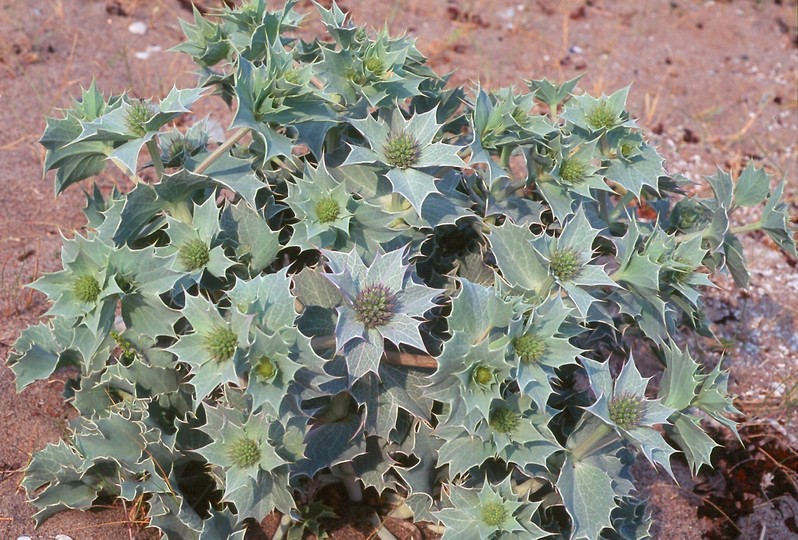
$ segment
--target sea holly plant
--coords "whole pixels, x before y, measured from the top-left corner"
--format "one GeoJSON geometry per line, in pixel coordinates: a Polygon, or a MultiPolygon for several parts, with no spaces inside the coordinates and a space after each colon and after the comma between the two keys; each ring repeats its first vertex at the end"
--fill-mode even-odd
{"type": "Polygon", "coordinates": [[[650,520],[630,469],[637,456],[666,471],[683,455],[694,474],[713,461],[709,423],[735,432],[735,409],[724,368],[695,361],[679,332],[714,339],[701,299],[718,273],[728,272],[742,288],[751,284],[740,234],[768,235],[783,251],[797,254],[782,189],[755,165],[707,177],[708,188],[691,197],[678,176],[671,176],[625,105],[629,88],[598,98],[578,91],[576,79],[561,83],[532,79],[518,89],[453,88],[430,68],[410,38],[356,26],[336,4],[315,7],[326,33],[309,42],[297,33],[305,17],[294,0],[273,11],[261,0],[252,0],[239,7],[225,7],[181,25],[187,40],[176,48],[197,63],[199,84],[148,99],[103,94],[93,83],[60,118],[49,118],[42,138],[45,172],[54,171],[56,193],[97,176],[111,163],[131,180],[120,188],[87,187],[86,232],[62,240],[61,269],[30,284],[52,303],[42,321],[21,333],[7,360],[19,391],[66,368],[65,398],[77,412],[64,439],[33,454],[23,482],[40,522],[62,509],[86,509],[99,499],[122,498],[145,510],[147,523],[172,540],[239,538],[271,512],[280,512],[280,534],[297,537],[305,527],[321,535],[331,515],[323,487],[340,482],[354,502],[368,489],[396,503],[392,514],[440,523],[446,539],[647,538],[650,520]],[[218,144],[208,131],[214,120],[173,124],[199,101],[217,97],[230,106],[230,134],[218,144]],[[658,390],[640,375],[636,357],[663,358],[658,390]],[[750,223],[738,223],[739,208],[760,217],[750,223]],[[657,216],[642,218],[643,205],[657,216]]]}

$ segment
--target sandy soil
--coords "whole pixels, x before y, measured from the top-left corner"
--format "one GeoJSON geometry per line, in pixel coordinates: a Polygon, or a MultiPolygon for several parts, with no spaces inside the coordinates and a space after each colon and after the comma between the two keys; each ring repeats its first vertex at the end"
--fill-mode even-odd
{"type": "MultiPolygon", "coordinates": [[[[453,83],[474,82],[493,89],[532,78],[566,79],[585,72],[581,87],[592,93],[610,92],[631,83],[629,109],[667,159],[667,170],[695,179],[714,172],[716,165],[737,171],[751,159],[788,181],[787,196],[794,212],[798,203],[798,36],[795,1],[781,0],[611,2],[607,0],[423,1],[367,2],[363,0],[341,0],[358,21],[411,33],[437,72],[455,71],[453,83]]],[[[0,205],[0,357],[4,357],[22,329],[47,309],[41,296],[21,287],[38,275],[59,268],[60,232],[82,226],[83,195],[74,187],[55,201],[50,178],[41,180],[43,151],[36,142],[44,127],[43,116],[66,104],[94,79],[106,93],[129,89],[139,97],[164,96],[173,83],[188,85],[188,61],[166,50],[182,38],[177,19],[191,17],[182,0],[0,0],[0,183],[7,188],[0,205]],[[131,22],[145,22],[148,32],[138,36],[127,31],[131,22]]],[[[718,453],[722,471],[692,479],[678,463],[679,486],[643,466],[639,470],[656,519],[655,538],[798,538],[796,453],[798,449],[798,274],[795,264],[761,236],[744,241],[754,280],[749,291],[734,291],[730,281],[722,278],[707,303],[723,348],[704,341],[693,344],[711,366],[723,355],[732,375],[731,391],[739,395],[738,406],[749,415],[741,431],[746,447],[727,439],[727,450],[718,453]],[[749,492],[736,483],[744,461],[754,464],[749,492]]],[[[62,436],[71,413],[61,402],[62,379],[37,384],[17,396],[10,370],[0,365],[0,538],[14,539],[23,534],[42,539],[65,533],[76,540],[144,538],[131,510],[120,505],[84,513],[65,511],[34,530],[31,509],[17,485],[31,453],[62,436]]],[[[365,538],[370,531],[354,516],[333,535],[339,539],[365,538]]],[[[419,537],[398,524],[392,528],[400,539],[419,537]]],[[[119,179],[107,174],[99,181],[106,187],[119,179]]]]}

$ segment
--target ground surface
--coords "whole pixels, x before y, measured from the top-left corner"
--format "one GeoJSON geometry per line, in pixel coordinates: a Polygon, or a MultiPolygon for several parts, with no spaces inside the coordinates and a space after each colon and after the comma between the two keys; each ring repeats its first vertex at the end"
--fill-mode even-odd
{"type": "MultiPolygon", "coordinates": [[[[493,89],[532,78],[562,80],[585,72],[581,87],[592,93],[610,92],[632,82],[629,109],[666,158],[668,170],[696,180],[720,166],[736,171],[750,159],[788,180],[787,196],[795,217],[798,200],[798,113],[796,106],[798,63],[795,1],[747,0],[716,2],[647,0],[638,2],[517,0],[497,1],[342,0],[358,21],[380,26],[385,20],[395,33],[407,28],[438,73],[454,70],[453,83],[473,81],[493,89]]],[[[0,357],[4,357],[20,331],[46,311],[42,297],[21,287],[40,273],[59,269],[60,232],[82,226],[82,194],[74,188],[55,201],[51,179],[41,180],[43,152],[36,142],[44,126],[43,116],[64,105],[94,78],[106,93],[128,89],[140,97],[164,96],[173,83],[189,85],[188,63],[166,50],[182,38],[176,18],[191,17],[182,0],[0,0],[0,184],[5,188],[0,207],[0,357]],[[129,33],[128,26],[137,20],[146,24],[145,35],[129,33]]],[[[725,449],[716,453],[721,471],[690,479],[685,466],[675,466],[679,485],[643,466],[639,471],[658,522],[655,538],[798,538],[798,462],[798,272],[795,264],[761,236],[744,241],[753,272],[753,284],[748,292],[737,291],[723,278],[707,303],[722,344],[704,341],[693,344],[711,366],[723,355],[732,375],[731,391],[739,395],[738,406],[749,415],[741,430],[745,447],[727,439],[725,449]]],[[[18,482],[31,453],[62,436],[71,411],[61,402],[62,380],[37,384],[17,396],[10,370],[0,364],[0,538],[13,540],[21,535],[51,539],[63,533],[77,540],[143,538],[130,509],[118,506],[85,513],[65,511],[35,530],[18,482]]],[[[355,511],[332,537],[340,539],[366,538],[372,530],[355,511]]],[[[394,524],[390,527],[399,538],[422,538],[413,526],[394,524]]]]}

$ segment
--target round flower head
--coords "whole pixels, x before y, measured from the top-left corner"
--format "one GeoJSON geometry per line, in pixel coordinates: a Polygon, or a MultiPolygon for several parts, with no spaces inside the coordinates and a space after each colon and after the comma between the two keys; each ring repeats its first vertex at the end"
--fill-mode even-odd
{"type": "Polygon", "coordinates": [[[242,437],[233,441],[227,445],[227,449],[228,455],[232,464],[240,468],[245,468],[250,467],[258,463],[261,458],[260,446],[258,442],[247,437],[242,437]]]}
{"type": "Polygon", "coordinates": [[[382,77],[386,72],[384,63],[379,57],[373,56],[366,60],[365,65],[365,69],[378,77],[382,77]]]}
{"type": "Polygon", "coordinates": [[[596,130],[609,129],[613,128],[617,121],[616,116],[609,108],[606,103],[602,102],[594,107],[586,116],[587,121],[590,126],[596,130]]]}
{"type": "Polygon", "coordinates": [[[563,249],[553,252],[550,261],[550,267],[552,275],[560,281],[567,281],[573,279],[578,273],[582,266],[577,255],[573,250],[567,249],[563,249]]]}
{"type": "Polygon", "coordinates": [[[546,347],[544,339],[532,332],[527,332],[513,339],[513,346],[520,359],[525,363],[529,363],[534,362],[540,359],[546,351],[546,347]]]}
{"type": "Polygon", "coordinates": [[[492,411],[489,421],[489,424],[492,429],[498,433],[509,434],[513,433],[519,426],[521,419],[521,415],[505,407],[498,407],[492,411]]]}
{"type": "Polygon", "coordinates": [[[147,129],[145,125],[153,116],[153,110],[147,102],[142,100],[138,100],[132,104],[128,112],[125,122],[127,128],[130,133],[138,137],[142,137],[146,135],[147,129]]]}
{"type": "Polygon", "coordinates": [[[501,502],[490,502],[482,505],[480,514],[483,522],[492,527],[499,527],[507,519],[508,515],[507,510],[501,502]]]}
{"type": "Polygon", "coordinates": [[[96,278],[90,275],[83,275],[76,278],[73,285],[73,290],[77,298],[81,301],[87,303],[94,303],[102,291],[100,285],[96,278]]]}
{"type": "Polygon", "coordinates": [[[384,148],[385,157],[389,165],[403,169],[409,168],[416,163],[419,155],[419,150],[418,145],[414,138],[408,132],[402,132],[389,137],[384,148]]]}
{"type": "Polygon", "coordinates": [[[211,358],[217,362],[222,362],[228,360],[234,356],[237,345],[237,337],[235,332],[228,328],[224,327],[219,327],[209,334],[206,341],[206,346],[211,358]]]}
{"type": "Polygon", "coordinates": [[[630,430],[638,425],[643,416],[644,410],[644,406],[643,402],[639,397],[632,395],[622,395],[613,398],[609,404],[609,417],[617,426],[625,430],[630,430]]]}
{"type": "Polygon", "coordinates": [[[193,239],[179,247],[178,256],[180,261],[187,271],[193,271],[203,267],[209,262],[210,256],[210,249],[206,243],[199,239],[193,239]]]}
{"type": "Polygon", "coordinates": [[[563,161],[560,167],[559,176],[565,181],[572,184],[579,183],[585,178],[587,171],[587,164],[580,160],[575,158],[568,158],[563,161]]]}
{"type": "Polygon", "coordinates": [[[353,305],[357,320],[364,324],[365,327],[370,329],[385,325],[392,319],[396,305],[395,295],[384,285],[379,284],[364,287],[354,300],[353,305]]]}
{"type": "Polygon", "coordinates": [[[486,386],[490,384],[494,380],[494,375],[493,370],[489,367],[483,365],[479,365],[473,370],[472,375],[472,380],[479,385],[486,386]]]}
{"type": "Polygon", "coordinates": [[[253,372],[255,373],[256,377],[262,381],[271,381],[277,375],[279,368],[276,363],[266,356],[262,356],[255,364],[253,372]]]}
{"type": "Polygon", "coordinates": [[[328,197],[319,200],[316,204],[314,209],[318,221],[324,224],[333,222],[337,220],[340,214],[341,210],[340,204],[335,199],[328,197]]]}

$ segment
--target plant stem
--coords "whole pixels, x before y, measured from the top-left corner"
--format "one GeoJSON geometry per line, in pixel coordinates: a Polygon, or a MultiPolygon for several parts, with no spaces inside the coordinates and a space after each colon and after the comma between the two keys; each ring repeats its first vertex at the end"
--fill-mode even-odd
{"type": "Polygon", "coordinates": [[[756,221],[756,222],[741,226],[732,228],[729,231],[730,233],[735,235],[738,234],[757,230],[761,229],[762,225],[761,221],[756,221]]]}
{"type": "Polygon", "coordinates": [[[509,165],[510,158],[512,153],[512,149],[508,144],[502,147],[500,158],[500,164],[502,168],[507,169],[509,165]]]}
{"type": "Polygon", "coordinates": [[[164,166],[161,158],[160,151],[158,144],[154,137],[148,141],[147,140],[146,146],[152,161],[154,167],[156,172],[157,179],[159,180],[163,177],[164,171],[164,166]]]}
{"type": "Polygon", "coordinates": [[[238,130],[216,149],[204,160],[200,164],[194,171],[197,174],[201,174],[215,161],[224,154],[237,142],[245,135],[249,132],[250,128],[245,127],[238,130]]]}
{"type": "Polygon", "coordinates": [[[591,453],[596,449],[605,445],[598,443],[603,443],[604,439],[610,435],[614,434],[612,429],[608,424],[601,423],[583,440],[571,452],[574,462],[577,462],[587,455],[591,453]]]}
{"type": "Polygon", "coordinates": [[[350,500],[350,501],[358,503],[363,502],[363,495],[360,483],[355,473],[354,468],[351,462],[345,462],[338,465],[339,468],[342,474],[342,481],[345,487],[350,500]]]}
{"type": "Polygon", "coordinates": [[[289,529],[293,521],[289,514],[283,514],[280,521],[278,529],[272,538],[272,540],[283,540],[289,529]]]}

